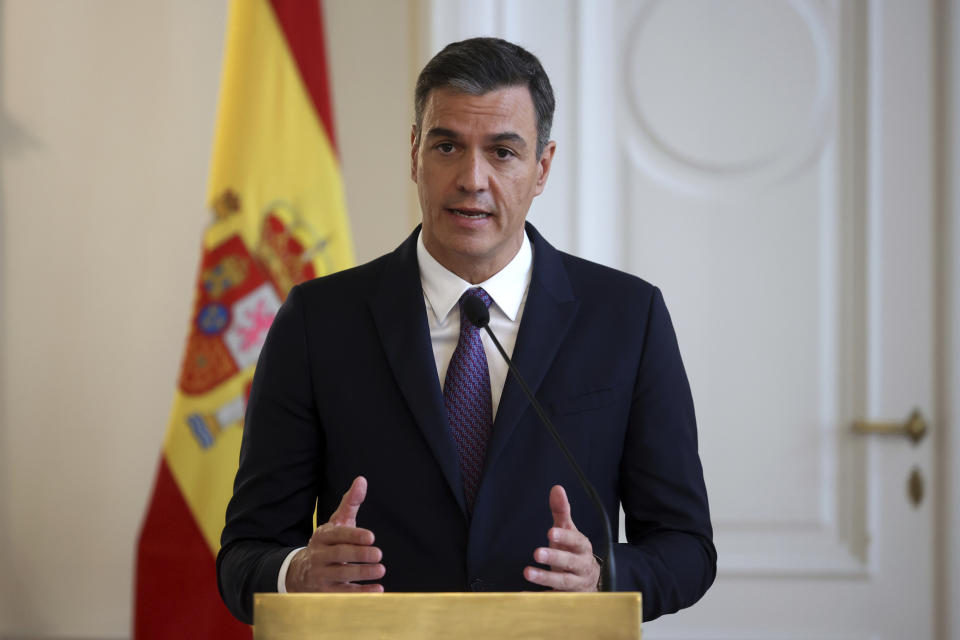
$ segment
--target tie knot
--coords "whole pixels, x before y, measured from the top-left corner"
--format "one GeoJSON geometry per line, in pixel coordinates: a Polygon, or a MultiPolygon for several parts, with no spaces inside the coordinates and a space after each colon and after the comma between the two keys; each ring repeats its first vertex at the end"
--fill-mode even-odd
{"type": "Polygon", "coordinates": [[[470,297],[474,297],[479,299],[484,303],[485,307],[489,308],[492,302],[492,299],[484,289],[480,287],[474,287],[465,291],[461,297],[458,304],[462,307],[465,301],[470,297]]]}

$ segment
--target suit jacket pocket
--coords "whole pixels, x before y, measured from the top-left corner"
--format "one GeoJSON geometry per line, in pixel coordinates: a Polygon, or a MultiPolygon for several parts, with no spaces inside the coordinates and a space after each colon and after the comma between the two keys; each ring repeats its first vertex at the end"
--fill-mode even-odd
{"type": "Polygon", "coordinates": [[[544,403],[548,412],[552,415],[571,415],[611,405],[629,393],[628,386],[623,385],[615,387],[605,387],[583,391],[579,390],[563,395],[553,395],[544,403]]]}

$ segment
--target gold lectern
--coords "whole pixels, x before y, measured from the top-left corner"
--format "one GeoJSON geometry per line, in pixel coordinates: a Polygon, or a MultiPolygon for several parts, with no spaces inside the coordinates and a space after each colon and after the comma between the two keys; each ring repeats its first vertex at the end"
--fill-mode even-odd
{"type": "Polygon", "coordinates": [[[545,638],[599,638],[615,640],[641,640],[641,594],[636,592],[590,593],[525,592],[521,593],[397,593],[375,594],[256,594],[254,598],[254,640],[288,640],[340,638],[359,640],[452,638],[470,640],[545,638]]]}

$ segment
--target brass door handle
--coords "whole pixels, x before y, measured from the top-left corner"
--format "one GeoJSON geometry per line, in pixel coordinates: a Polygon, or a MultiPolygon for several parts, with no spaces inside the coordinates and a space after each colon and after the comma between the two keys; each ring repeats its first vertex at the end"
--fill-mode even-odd
{"type": "Polygon", "coordinates": [[[919,443],[927,434],[928,426],[919,409],[915,409],[907,420],[901,423],[861,421],[854,422],[852,430],[856,433],[867,434],[871,433],[889,435],[903,435],[909,438],[915,444],[919,443]]]}

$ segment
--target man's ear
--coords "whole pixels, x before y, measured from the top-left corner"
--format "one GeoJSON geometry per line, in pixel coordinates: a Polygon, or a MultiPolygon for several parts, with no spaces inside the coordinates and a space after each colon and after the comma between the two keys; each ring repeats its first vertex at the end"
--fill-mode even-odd
{"type": "Polygon", "coordinates": [[[539,195],[544,190],[549,174],[556,148],[556,141],[549,141],[544,148],[538,161],[538,176],[535,191],[535,195],[539,195]]]}
{"type": "Polygon", "coordinates": [[[415,184],[417,181],[417,169],[419,145],[417,138],[417,125],[413,123],[411,130],[411,178],[415,184]]]}

